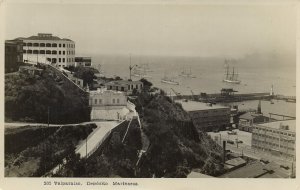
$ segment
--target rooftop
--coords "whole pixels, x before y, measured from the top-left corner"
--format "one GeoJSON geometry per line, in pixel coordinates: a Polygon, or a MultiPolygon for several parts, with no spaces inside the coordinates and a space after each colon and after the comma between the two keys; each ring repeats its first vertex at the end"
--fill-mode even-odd
{"type": "Polygon", "coordinates": [[[247,112],[245,113],[239,116],[241,117],[238,118],[243,119],[250,120],[257,117],[266,117],[261,114],[254,113],[248,112],[247,112]]]}
{"type": "Polygon", "coordinates": [[[176,102],[180,103],[185,111],[195,111],[206,110],[221,109],[226,108],[230,109],[230,108],[223,106],[211,104],[203,103],[202,102],[190,101],[177,100],[176,102]]]}
{"type": "Polygon", "coordinates": [[[38,35],[36,36],[32,36],[25,38],[26,37],[21,37],[14,39],[17,40],[57,40],[72,41],[72,40],[65,38],[60,38],[56,36],[51,35],[53,34],[45,33],[38,33],[38,35]]]}
{"type": "Polygon", "coordinates": [[[294,132],[296,131],[296,120],[286,120],[282,121],[278,121],[266,123],[261,124],[257,125],[260,126],[267,127],[275,129],[280,129],[281,124],[282,125],[287,126],[289,126],[289,129],[287,130],[294,132]]]}
{"type": "Polygon", "coordinates": [[[134,81],[122,80],[119,80],[115,81],[111,81],[105,84],[119,85],[123,85],[134,84],[139,84],[143,82],[139,81],[134,81]]]}
{"type": "Polygon", "coordinates": [[[109,93],[112,94],[110,93],[115,94],[124,94],[124,92],[120,91],[108,90],[105,88],[98,88],[98,89],[93,91],[89,91],[90,95],[102,94],[107,93],[109,93]]]}
{"type": "Polygon", "coordinates": [[[266,171],[263,164],[259,162],[255,162],[255,163],[250,164],[240,168],[224,174],[219,177],[228,178],[252,178],[261,176],[269,172],[268,171],[267,169],[266,171]]]}

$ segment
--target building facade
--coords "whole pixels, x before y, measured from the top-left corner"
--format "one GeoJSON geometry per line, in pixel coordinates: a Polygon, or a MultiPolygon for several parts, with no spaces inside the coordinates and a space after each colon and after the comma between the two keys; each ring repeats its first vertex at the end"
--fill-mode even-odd
{"type": "Polygon", "coordinates": [[[254,125],[252,132],[252,147],[277,154],[291,157],[295,156],[295,138],[296,120],[286,120],[282,121],[279,121],[260,124],[258,124],[254,125]]]}
{"type": "Polygon", "coordinates": [[[108,90],[105,88],[100,88],[95,91],[90,91],[89,94],[89,105],[91,108],[91,120],[113,120],[126,119],[124,118],[129,112],[130,111],[126,108],[127,104],[127,97],[125,93],[124,92],[108,90]]]}
{"type": "Polygon", "coordinates": [[[253,126],[253,125],[261,123],[264,123],[269,121],[269,118],[260,114],[248,112],[244,114],[242,114],[239,118],[239,124],[238,126],[239,130],[243,131],[252,132],[253,126]]]}
{"type": "Polygon", "coordinates": [[[5,72],[13,72],[18,71],[19,66],[22,65],[23,61],[23,42],[20,40],[6,40],[5,43],[5,72]]]}
{"type": "Polygon", "coordinates": [[[230,120],[231,114],[230,109],[231,108],[222,106],[203,103],[199,102],[191,101],[185,101],[179,100],[181,101],[175,101],[179,103],[180,103],[185,111],[187,111],[191,118],[198,131],[207,131],[220,130],[225,129],[230,126],[230,120]]]}
{"type": "Polygon", "coordinates": [[[31,64],[42,63],[50,63],[55,65],[59,67],[64,67],[74,65],[75,61],[75,42],[69,39],[64,38],[60,38],[51,34],[44,33],[40,33],[36,36],[32,36],[27,38],[19,38],[15,39],[23,42],[23,61],[31,64]]]}
{"type": "Polygon", "coordinates": [[[86,67],[91,67],[92,65],[92,61],[91,57],[75,57],[75,67],[81,66],[86,67]]]}
{"type": "Polygon", "coordinates": [[[140,81],[134,81],[121,80],[117,81],[112,81],[105,84],[106,88],[109,90],[121,91],[126,93],[127,94],[131,94],[135,89],[137,92],[141,92],[143,87],[143,83],[140,81]]]}

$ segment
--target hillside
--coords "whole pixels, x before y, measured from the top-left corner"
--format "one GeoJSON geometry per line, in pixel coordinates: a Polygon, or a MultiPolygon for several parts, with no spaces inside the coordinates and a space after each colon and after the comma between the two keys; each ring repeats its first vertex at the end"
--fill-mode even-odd
{"type": "Polygon", "coordinates": [[[5,75],[5,122],[14,121],[39,122],[48,123],[48,108],[49,110],[49,119],[51,123],[73,123],[77,122],[88,121],[90,111],[88,105],[88,96],[67,80],[52,69],[44,67],[41,75],[36,75],[32,76],[18,73],[10,74],[5,75]]]}
{"type": "Polygon", "coordinates": [[[194,168],[198,168],[203,173],[215,176],[222,172],[221,161],[221,148],[208,136],[203,131],[203,133],[198,134],[187,113],[182,108],[180,104],[173,103],[170,98],[167,97],[162,94],[150,95],[145,94],[139,97],[140,98],[136,103],[139,109],[139,113],[142,113],[142,123],[144,130],[150,141],[150,146],[147,152],[143,163],[141,166],[141,177],[146,177],[148,170],[157,177],[184,177],[194,168]],[[140,106],[138,102],[141,102],[140,106]]]}

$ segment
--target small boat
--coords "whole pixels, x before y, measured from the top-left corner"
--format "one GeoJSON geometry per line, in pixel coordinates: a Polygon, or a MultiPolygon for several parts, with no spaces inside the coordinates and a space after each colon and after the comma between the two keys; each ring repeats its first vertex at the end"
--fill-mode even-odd
{"type": "Polygon", "coordinates": [[[174,85],[179,85],[179,82],[176,81],[170,78],[165,75],[161,80],[162,84],[163,83],[174,85]]]}
{"type": "Polygon", "coordinates": [[[274,104],[275,103],[271,100],[270,99],[270,104],[274,104]]]}

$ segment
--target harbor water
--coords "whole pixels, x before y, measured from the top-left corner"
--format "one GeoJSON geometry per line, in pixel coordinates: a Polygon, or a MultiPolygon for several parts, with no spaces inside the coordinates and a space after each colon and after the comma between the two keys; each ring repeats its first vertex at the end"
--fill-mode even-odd
{"type": "MultiPolygon", "coordinates": [[[[197,95],[201,92],[212,93],[220,93],[221,88],[232,88],[240,93],[269,92],[273,84],[275,94],[280,94],[292,96],[296,95],[296,68],[295,64],[279,63],[273,65],[272,63],[260,61],[262,62],[247,63],[250,61],[244,60],[238,61],[235,65],[235,71],[239,73],[238,78],[241,82],[240,84],[233,84],[222,82],[225,73],[224,64],[224,59],[220,58],[199,59],[195,58],[188,58],[141,57],[137,58],[132,58],[131,65],[147,63],[152,71],[147,73],[152,78],[146,78],[156,86],[163,89],[169,93],[173,93],[172,88],[176,91],[182,94],[191,95],[191,91],[197,95]],[[165,75],[179,82],[179,85],[162,84],[161,80],[165,75]],[[184,69],[188,71],[191,70],[192,74],[197,78],[189,78],[178,76],[184,69]]],[[[129,79],[129,68],[130,62],[128,57],[106,57],[100,56],[93,59],[93,63],[96,68],[98,64],[101,64],[101,69],[105,72],[106,76],[119,76],[125,79],[129,79]]],[[[138,77],[132,77],[133,80],[138,80],[138,77]]]]}

